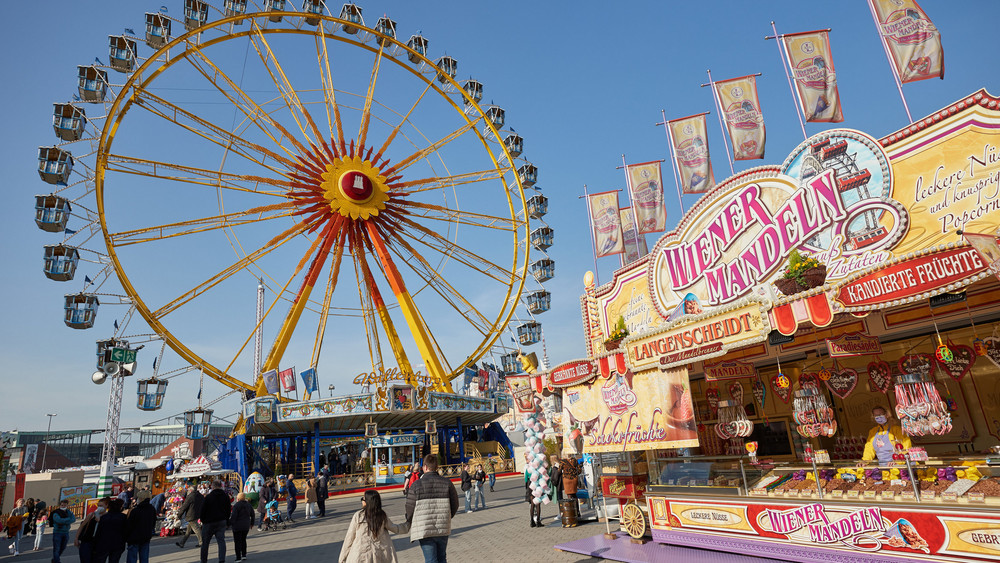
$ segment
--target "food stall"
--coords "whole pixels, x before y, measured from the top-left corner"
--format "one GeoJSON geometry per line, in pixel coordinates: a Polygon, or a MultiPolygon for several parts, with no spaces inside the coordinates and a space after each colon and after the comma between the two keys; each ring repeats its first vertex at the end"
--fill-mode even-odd
{"type": "Polygon", "coordinates": [[[832,129],[805,140],[778,166],[763,166],[735,174],[704,195],[645,257],[617,271],[612,280],[598,287],[588,274],[582,299],[587,350],[594,370],[562,388],[567,443],[575,441],[587,453],[615,452],[630,459],[604,462],[602,478],[617,488],[643,483],[647,528],[627,530],[660,542],[799,561],[848,560],[863,553],[866,561],[933,560],[995,561],[1000,552],[1000,262],[1000,128],[1000,100],[982,90],[880,141],[855,130],[832,129]],[[629,335],[609,340],[621,319],[629,335]]]}

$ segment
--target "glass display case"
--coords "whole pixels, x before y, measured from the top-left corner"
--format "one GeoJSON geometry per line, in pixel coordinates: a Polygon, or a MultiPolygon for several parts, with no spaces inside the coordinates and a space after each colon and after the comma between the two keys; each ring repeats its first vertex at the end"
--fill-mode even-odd
{"type": "Polygon", "coordinates": [[[988,463],[985,457],[930,458],[925,461],[903,461],[881,466],[874,462],[855,462],[811,463],[762,460],[754,465],[747,456],[692,456],[671,458],[650,455],[648,492],[666,494],[766,497],[878,502],[1000,505],[1000,465],[988,463]]]}

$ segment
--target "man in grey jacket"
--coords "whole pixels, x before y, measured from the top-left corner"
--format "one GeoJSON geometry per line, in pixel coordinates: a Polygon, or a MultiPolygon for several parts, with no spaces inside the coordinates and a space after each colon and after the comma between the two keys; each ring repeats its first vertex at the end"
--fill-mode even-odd
{"type": "Polygon", "coordinates": [[[451,520],[457,512],[459,504],[457,491],[450,480],[438,474],[438,455],[430,454],[423,459],[423,475],[410,487],[406,505],[406,520],[410,530],[411,541],[418,541],[424,556],[425,563],[446,563],[446,548],[451,529],[451,520]]]}

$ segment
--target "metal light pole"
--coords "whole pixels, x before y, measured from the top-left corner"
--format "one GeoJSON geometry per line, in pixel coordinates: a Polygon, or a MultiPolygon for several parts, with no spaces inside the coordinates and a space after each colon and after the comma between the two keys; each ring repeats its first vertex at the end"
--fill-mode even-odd
{"type": "Polygon", "coordinates": [[[51,429],[52,417],[58,416],[55,414],[48,414],[47,412],[46,416],[48,417],[48,424],[46,432],[45,437],[42,443],[43,447],[43,457],[39,472],[44,472],[45,468],[45,464],[47,451],[47,444],[46,444],[51,429]]]}

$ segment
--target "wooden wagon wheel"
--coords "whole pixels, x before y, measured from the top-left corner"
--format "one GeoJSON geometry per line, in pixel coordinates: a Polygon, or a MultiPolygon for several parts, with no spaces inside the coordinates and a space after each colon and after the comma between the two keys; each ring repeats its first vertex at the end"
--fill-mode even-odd
{"type": "Polygon", "coordinates": [[[621,524],[625,531],[633,538],[637,539],[642,538],[645,534],[647,529],[645,516],[638,504],[633,502],[623,506],[622,511],[622,517],[621,524]]]}

